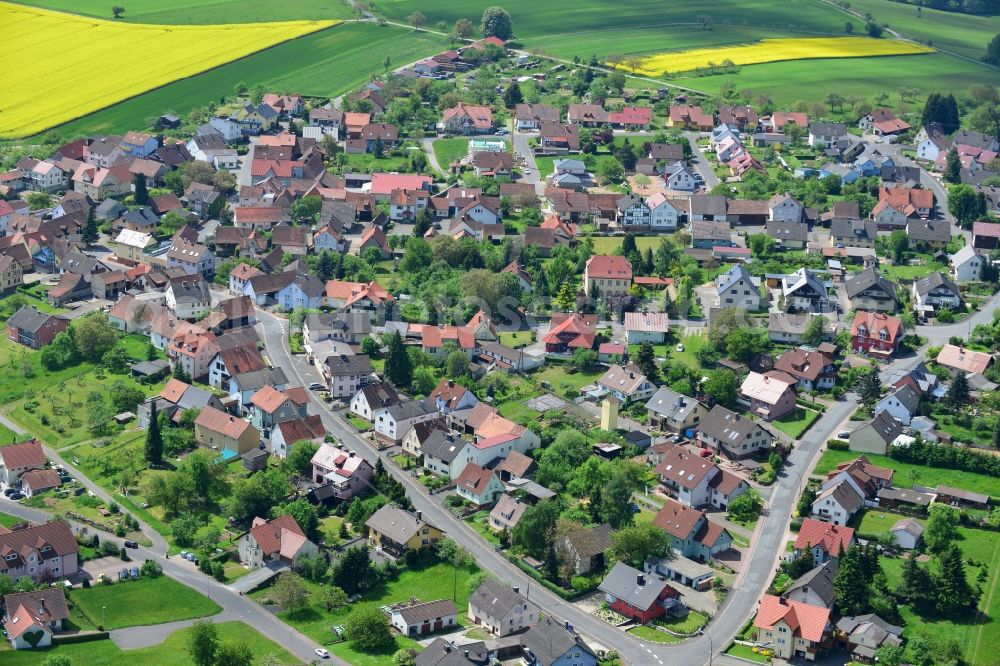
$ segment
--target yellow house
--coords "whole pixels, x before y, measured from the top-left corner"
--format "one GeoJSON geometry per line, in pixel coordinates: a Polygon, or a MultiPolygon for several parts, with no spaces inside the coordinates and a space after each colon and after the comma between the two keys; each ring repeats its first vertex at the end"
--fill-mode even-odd
{"type": "Polygon", "coordinates": [[[384,505],[369,518],[365,525],[368,529],[370,546],[383,550],[396,557],[402,556],[407,550],[416,550],[432,546],[445,535],[442,531],[424,522],[420,512],[410,513],[392,505],[384,505]]]}
{"type": "Polygon", "coordinates": [[[127,229],[123,229],[115,239],[115,255],[122,261],[132,264],[143,263],[144,256],[149,247],[155,245],[155,240],[151,234],[127,229]]]}
{"type": "Polygon", "coordinates": [[[206,406],[201,412],[195,422],[195,441],[200,445],[210,448],[220,450],[226,449],[241,455],[256,448],[260,440],[260,432],[248,422],[212,407],[206,406]]]}

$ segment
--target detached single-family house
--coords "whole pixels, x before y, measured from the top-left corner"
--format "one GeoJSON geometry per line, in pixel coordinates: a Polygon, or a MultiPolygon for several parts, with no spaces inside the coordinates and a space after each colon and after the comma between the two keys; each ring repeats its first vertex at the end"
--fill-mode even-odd
{"type": "Polygon", "coordinates": [[[597,391],[600,395],[611,394],[621,402],[626,403],[640,400],[645,401],[651,397],[656,387],[635,365],[621,366],[616,364],[611,366],[607,372],[596,381],[597,391]]]}
{"type": "Polygon", "coordinates": [[[791,383],[774,373],[763,374],[751,371],[740,386],[740,397],[749,404],[749,410],[767,421],[772,421],[796,409],[796,402],[795,383],[791,383]]]}
{"type": "Polygon", "coordinates": [[[773,650],[776,657],[784,660],[801,659],[814,661],[833,645],[832,628],[830,618],[831,612],[829,608],[793,601],[781,596],[767,594],[761,599],[754,622],[758,643],[763,643],[773,650]]]}
{"type": "Polygon", "coordinates": [[[679,445],[667,444],[661,452],[656,471],[667,494],[676,499],[682,504],[690,507],[711,506],[717,508],[726,509],[729,502],[739,496],[749,488],[748,484],[738,476],[715,465],[711,460],[701,457],[679,445]]]}
{"type": "Polygon", "coordinates": [[[493,469],[487,469],[475,463],[467,463],[454,483],[458,495],[480,507],[493,504],[498,496],[506,491],[493,469]]]}
{"type": "Polygon", "coordinates": [[[854,483],[845,480],[828,487],[821,492],[812,504],[812,515],[819,519],[838,525],[845,525],[856,512],[864,507],[865,496],[858,492],[854,483]]]}
{"type": "Polygon", "coordinates": [[[409,550],[418,550],[431,547],[443,537],[443,531],[423,521],[421,512],[412,513],[399,508],[391,504],[386,504],[377,510],[365,523],[368,533],[369,544],[381,552],[386,552],[395,557],[401,557],[409,550]]]}
{"type": "Polygon", "coordinates": [[[775,362],[774,370],[785,373],[796,379],[798,389],[804,391],[811,391],[815,389],[830,389],[835,385],[837,372],[833,357],[817,350],[813,351],[801,348],[794,348],[783,353],[775,362]]]}
{"type": "Polygon", "coordinates": [[[531,627],[521,637],[522,658],[527,666],[596,666],[598,660],[596,654],[579,635],[575,633],[572,626],[554,619],[547,615],[543,620],[531,627]]]}
{"type": "Polygon", "coordinates": [[[950,261],[951,271],[954,278],[958,283],[962,283],[980,280],[982,276],[982,270],[988,260],[987,257],[972,245],[967,245],[950,257],[950,261]]]}
{"type": "Polygon", "coordinates": [[[372,480],[374,476],[374,467],[354,452],[329,443],[323,442],[310,461],[312,466],[311,481],[329,488],[332,492],[332,496],[338,500],[345,501],[370,490],[372,480]]]}
{"type": "Polygon", "coordinates": [[[914,308],[920,315],[930,315],[942,309],[947,309],[953,311],[962,307],[962,296],[959,287],[939,270],[922,278],[916,279],[913,284],[914,308]]]}
{"type": "Polygon", "coordinates": [[[244,454],[257,447],[260,439],[260,432],[249,422],[209,406],[205,406],[200,413],[195,421],[195,440],[199,445],[220,451],[224,449],[240,455],[244,454]]]}
{"type": "Polygon", "coordinates": [[[841,554],[846,552],[855,542],[855,529],[835,524],[813,518],[807,517],[803,521],[796,538],[793,552],[795,557],[799,557],[803,552],[811,551],[815,564],[823,564],[831,560],[838,560],[841,554]]]}
{"type": "Polygon", "coordinates": [[[903,424],[896,420],[889,411],[885,410],[863,423],[850,434],[849,439],[850,450],[865,453],[871,453],[879,455],[885,455],[889,447],[903,431],[903,424]]]}
{"type": "Polygon", "coordinates": [[[836,571],[835,562],[829,561],[813,568],[794,581],[786,589],[783,595],[792,601],[829,608],[833,607],[835,596],[834,583],[836,571]]]}
{"type": "Polygon", "coordinates": [[[856,314],[851,326],[852,348],[855,353],[867,354],[884,359],[892,358],[900,345],[903,335],[903,329],[901,321],[898,317],[882,313],[859,310],[856,314]]]}
{"type": "Polygon", "coordinates": [[[672,548],[682,555],[700,562],[707,562],[715,555],[729,549],[732,544],[732,537],[722,525],[709,521],[704,511],[685,506],[673,499],[667,499],[651,524],[667,532],[671,538],[672,548]]]}
{"type": "Polygon", "coordinates": [[[752,276],[744,264],[736,264],[726,272],[716,277],[716,290],[719,307],[724,308],[732,307],[749,311],[758,311],[761,307],[762,301],[760,289],[760,277],[752,276]]]}
{"type": "Polygon", "coordinates": [[[605,595],[605,599],[612,610],[643,625],[667,614],[668,609],[679,605],[678,592],[656,575],[638,570],[623,562],[617,562],[597,588],[605,595]]]}
{"type": "Polygon", "coordinates": [[[284,562],[295,567],[303,555],[313,556],[319,553],[318,546],[307,538],[303,530],[290,514],[269,521],[259,517],[254,518],[251,529],[237,539],[237,550],[241,563],[253,569],[261,568],[273,562],[284,562]]]}
{"type": "Polygon", "coordinates": [[[770,451],[773,441],[773,435],[754,420],[740,415],[720,405],[715,405],[703,419],[697,428],[698,440],[707,447],[712,449],[717,453],[737,460],[748,457],[759,451],[770,451]]]}
{"type": "Polygon", "coordinates": [[[69,320],[63,316],[41,312],[33,307],[23,306],[7,320],[7,338],[13,342],[36,350],[48,345],[57,334],[65,330],[69,325],[69,320]]]}
{"type": "Polygon", "coordinates": [[[69,618],[69,612],[64,590],[60,587],[52,587],[34,591],[8,594],[3,597],[4,609],[4,628],[14,650],[42,648],[50,646],[52,635],[63,631],[65,623],[69,618]]]}
{"type": "Polygon", "coordinates": [[[16,487],[20,482],[22,476],[30,471],[44,469],[47,461],[41,444],[36,438],[25,442],[0,446],[0,481],[8,486],[16,487]]]}
{"type": "Polygon", "coordinates": [[[877,415],[885,411],[902,424],[908,426],[912,418],[917,415],[920,401],[920,394],[910,383],[899,386],[877,402],[874,408],[874,414],[877,415]]]}
{"type": "Polygon", "coordinates": [[[468,615],[473,623],[481,627],[491,634],[500,637],[511,635],[537,623],[541,618],[540,608],[521,594],[518,586],[511,587],[492,579],[486,579],[468,598],[468,615]]]}
{"type": "Polygon", "coordinates": [[[696,399],[683,395],[665,387],[660,387],[647,402],[645,406],[647,411],[647,422],[649,426],[666,432],[683,433],[697,428],[702,420],[708,413],[703,404],[696,399]]]}

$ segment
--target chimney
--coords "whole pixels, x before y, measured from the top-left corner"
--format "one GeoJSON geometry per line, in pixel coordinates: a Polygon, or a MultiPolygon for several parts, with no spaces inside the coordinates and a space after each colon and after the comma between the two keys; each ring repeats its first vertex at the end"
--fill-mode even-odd
{"type": "Polygon", "coordinates": [[[453,380],[449,380],[448,383],[449,388],[454,388],[455,384],[453,380]]]}
{"type": "Polygon", "coordinates": [[[640,586],[644,586],[646,581],[645,582],[645,578],[644,574],[638,574],[637,577],[637,585],[640,586]]]}

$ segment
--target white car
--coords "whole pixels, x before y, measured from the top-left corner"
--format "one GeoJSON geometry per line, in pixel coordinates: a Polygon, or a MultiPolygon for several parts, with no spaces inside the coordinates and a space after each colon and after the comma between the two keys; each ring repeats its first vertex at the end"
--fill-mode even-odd
{"type": "Polygon", "coordinates": [[[316,655],[323,659],[329,659],[330,655],[329,651],[323,648],[318,648],[314,650],[316,655]]]}
{"type": "Polygon", "coordinates": [[[685,350],[683,343],[678,343],[676,346],[676,351],[679,352],[684,352],[685,350]]]}

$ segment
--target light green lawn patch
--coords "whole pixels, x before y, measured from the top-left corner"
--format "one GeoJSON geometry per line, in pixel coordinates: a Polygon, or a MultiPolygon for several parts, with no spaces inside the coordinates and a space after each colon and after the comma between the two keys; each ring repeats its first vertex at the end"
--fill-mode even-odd
{"type": "MultiPolygon", "coordinates": [[[[888,511],[870,508],[863,512],[860,522],[855,527],[857,534],[878,539],[884,535],[888,534],[895,523],[909,517],[905,515],[888,511]]],[[[920,523],[925,524],[926,520],[922,518],[916,518],[920,523]]]]}
{"type": "Polygon", "coordinates": [[[766,664],[771,663],[771,658],[755,653],[751,647],[735,643],[724,652],[724,653],[733,657],[745,659],[756,662],[766,664]]]}
{"type": "MultiPolygon", "coordinates": [[[[160,644],[142,649],[122,651],[109,639],[30,650],[6,652],[1,660],[7,666],[36,666],[50,655],[66,656],[74,664],[90,666],[134,666],[138,664],[155,664],[159,666],[190,666],[191,660],[186,648],[186,641],[191,630],[186,628],[177,631],[160,644]]],[[[216,625],[222,643],[246,643],[256,660],[261,661],[268,655],[276,657],[279,664],[291,666],[302,662],[243,622],[224,622],[216,625]]]]}
{"type": "Polygon", "coordinates": [[[500,343],[511,348],[516,348],[520,345],[526,345],[533,342],[534,335],[533,331],[508,331],[499,333],[499,339],[500,343]]]}
{"type": "Polygon", "coordinates": [[[372,424],[359,416],[352,414],[349,415],[345,414],[348,421],[360,431],[363,432],[370,430],[372,428],[372,424]]]}
{"type": "Polygon", "coordinates": [[[548,363],[543,370],[534,374],[535,380],[548,382],[551,386],[551,391],[560,397],[567,398],[567,389],[578,392],[583,387],[593,383],[605,373],[602,369],[597,369],[581,371],[577,371],[565,364],[548,363]]]}
{"type": "MultiPolygon", "coordinates": [[[[593,238],[594,248],[595,254],[620,254],[623,236],[602,236],[593,238]]],[[[646,249],[650,248],[654,250],[658,247],[663,237],[661,236],[636,236],[635,239],[637,248],[639,252],[644,254],[646,249]]]]}
{"type": "Polygon", "coordinates": [[[943,271],[947,273],[948,267],[942,264],[935,262],[929,262],[921,265],[900,265],[886,266],[884,272],[891,280],[915,280],[926,276],[937,271],[943,271]]]}
{"type": "Polygon", "coordinates": [[[0,525],[6,528],[10,528],[20,523],[24,522],[24,520],[15,516],[10,515],[5,513],[0,513],[0,525]]]}
{"type": "Polygon", "coordinates": [[[660,643],[678,643],[684,639],[647,626],[636,626],[629,629],[628,632],[637,637],[651,642],[660,643]]]}
{"type": "Polygon", "coordinates": [[[519,422],[525,419],[532,420],[539,416],[539,412],[531,408],[519,401],[520,402],[505,402],[498,406],[499,413],[506,418],[519,422]]]}
{"type": "Polygon", "coordinates": [[[671,360],[683,363],[693,369],[700,369],[700,364],[697,359],[696,355],[699,349],[708,344],[707,333],[690,329],[685,329],[680,337],[673,335],[669,348],[671,349],[670,356],[671,360]],[[676,346],[678,342],[684,344],[684,351],[677,351],[676,346]]]}
{"type": "Polygon", "coordinates": [[[438,139],[433,142],[433,150],[436,158],[441,168],[447,170],[451,163],[459,161],[468,154],[468,138],[446,138],[438,139]]]}
{"type": "Polygon", "coordinates": [[[803,434],[819,417],[819,413],[813,410],[798,407],[794,410],[771,422],[776,428],[787,434],[795,439],[799,439],[803,434]]]}
{"type": "Polygon", "coordinates": [[[706,624],[708,620],[707,616],[691,609],[685,617],[681,618],[667,618],[658,620],[655,622],[675,632],[687,634],[694,634],[706,624]]]}
{"type": "MultiPolygon", "coordinates": [[[[910,488],[914,482],[910,471],[915,471],[918,475],[915,482],[920,485],[934,487],[940,484],[984,493],[994,497],[1000,497],[1000,478],[991,477],[969,472],[904,463],[885,456],[865,453],[865,455],[873,464],[894,469],[893,486],[899,488],[910,488]]],[[[815,468],[814,474],[824,476],[842,462],[852,460],[860,456],[859,452],[826,450],[815,468]]]]}
{"type": "Polygon", "coordinates": [[[192,589],[165,576],[154,578],[143,578],[139,580],[118,582],[111,585],[97,584],[88,589],[72,590],[71,595],[73,602],[89,621],[108,630],[126,627],[149,625],[214,615],[222,610],[219,605],[192,589]]]}

